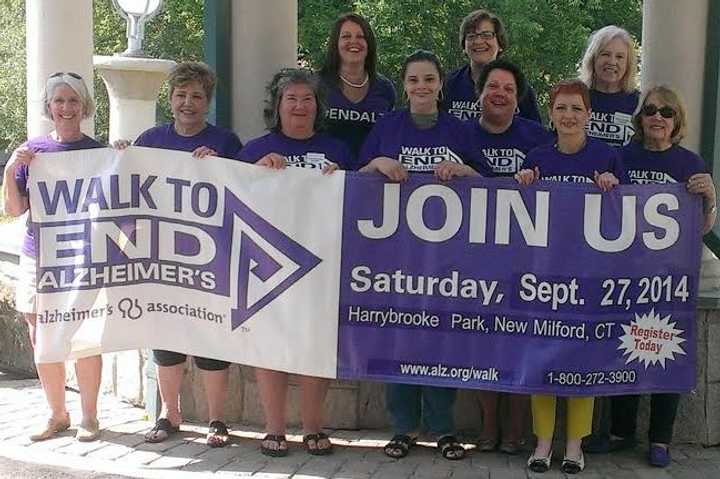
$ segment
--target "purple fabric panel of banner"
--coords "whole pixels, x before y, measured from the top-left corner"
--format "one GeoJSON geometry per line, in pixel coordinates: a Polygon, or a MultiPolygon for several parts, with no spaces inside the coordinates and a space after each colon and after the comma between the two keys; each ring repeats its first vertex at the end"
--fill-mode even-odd
{"type": "Polygon", "coordinates": [[[696,341],[695,334],[696,297],[701,246],[700,201],[686,192],[683,184],[664,186],[622,186],[603,194],[593,185],[541,182],[536,186],[520,188],[513,180],[460,179],[446,183],[415,175],[400,185],[387,184],[377,176],[348,174],[345,188],[337,377],[530,393],[551,393],[561,395],[602,395],[641,392],[687,392],[695,386],[696,341]]]}

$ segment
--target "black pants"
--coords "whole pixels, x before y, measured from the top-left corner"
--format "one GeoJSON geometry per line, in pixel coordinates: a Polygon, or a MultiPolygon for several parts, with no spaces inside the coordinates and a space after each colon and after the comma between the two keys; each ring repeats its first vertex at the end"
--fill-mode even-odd
{"type": "MultiPolygon", "coordinates": [[[[680,398],[680,394],[651,394],[650,424],[648,434],[649,442],[654,443],[671,444],[673,428],[680,398]]],[[[610,434],[625,438],[635,437],[637,426],[637,414],[640,396],[636,395],[612,396],[611,403],[611,412],[612,418],[610,434]]]]}

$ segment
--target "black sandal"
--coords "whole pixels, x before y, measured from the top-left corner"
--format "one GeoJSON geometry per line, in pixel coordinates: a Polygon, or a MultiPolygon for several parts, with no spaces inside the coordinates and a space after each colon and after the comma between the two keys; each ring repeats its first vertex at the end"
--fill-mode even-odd
{"type": "Polygon", "coordinates": [[[453,435],[447,435],[440,438],[437,442],[437,447],[443,457],[448,460],[462,460],[465,456],[466,450],[453,435]]]}
{"type": "Polygon", "coordinates": [[[314,434],[308,434],[303,436],[303,444],[306,451],[310,454],[319,456],[331,454],[333,452],[333,448],[328,435],[322,432],[314,434]],[[322,440],[327,441],[328,445],[327,447],[320,447],[320,441],[324,441],[322,440]],[[315,448],[310,447],[310,441],[314,441],[315,445],[315,448]]]}
{"type": "Polygon", "coordinates": [[[215,448],[220,447],[225,447],[229,441],[229,430],[224,422],[216,420],[209,423],[209,429],[206,438],[206,444],[211,447],[215,448]]]}
{"type": "Polygon", "coordinates": [[[264,455],[272,457],[283,457],[287,456],[288,452],[287,440],[285,435],[266,434],[264,438],[262,439],[260,447],[261,453],[264,455]],[[264,445],[265,442],[271,442],[276,444],[277,448],[270,448],[264,445]]]}
{"type": "Polygon", "coordinates": [[[413,438],[407,435],[394,435],[391,439],[384,447],[384,453],[389,457],[396,459],[402,458],[408,455],[410,448],[416,443],[416,438],[413,438]]]}
{"type": "Polygon", "coordinates": [[[159,443],[165,441],[171,436],[179,432],[179,426],[175,426],[166,418],[158,418],[153,428],[144,435],[145,442],[152,443],[159,443]]]}

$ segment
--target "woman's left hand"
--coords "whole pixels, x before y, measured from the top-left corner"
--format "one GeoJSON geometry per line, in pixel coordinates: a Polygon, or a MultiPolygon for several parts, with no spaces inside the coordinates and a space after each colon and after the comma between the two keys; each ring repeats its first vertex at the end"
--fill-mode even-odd
{"type": "Polygon", "coordinates": [[[217,152],[211,148],[206,146],[201,146],[192,151],[192,156],[197,159],[203,159],[209,156],[217,156],[217,152]]]}
{"type": "Polygon", "coordinates": [[[686,185],[688,192],[692,194],[700,194],[703,198],[703,208],[704,218],[703,233],[709,232],[712,228],[715,222],[717,216],[716,193],[714,183],[711,176],[706,173],[699,173],[691,176],[686,185]]]}
{"type": "Polygon", "coordinates": [[[338,165],[336,163],[330,162],[323,167],[322,172],[323,175],[328,175],[339,169],[338,165]]]}
{"type": "Polygon", "coordinates": [[[476,176],[480,176],[477,172],[469,166],[448,160],[444,160],[435,166],[434,171],[434,176],[443,181],[448,181],[455,177],[476,176]]]}
{"type": "Polygon", "coordinates": [[[602,191],[606,192],[612,190],[615,186],[619,184],[619,180],[613,173],[609,172],[599,173],[596,170],[594,173],[594,182],[602,191]]]}

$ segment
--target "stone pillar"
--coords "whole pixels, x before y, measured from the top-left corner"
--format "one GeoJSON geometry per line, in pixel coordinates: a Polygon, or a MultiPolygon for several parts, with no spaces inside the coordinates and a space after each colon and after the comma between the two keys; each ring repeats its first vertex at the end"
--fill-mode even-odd
{"type": "Polygon", "coordinates": [[[297,0],[274,0],[270,2],[263,0],[244,0],[240,2],[232,2],[232,78],[233,128],[244,141],[260,135],[264,130],[264,124],[262,118],[262,108],[265,95],[265,88],[274,73],[281,68],[295,66],[297,61],[297,0]]]}
{"type": "Polygon", "coordinates": [[[159,91],[168,73],[176,63],[170,60],[115,56],[94,56],[96,67],[105,84],[108,91],[110,111],[109,118],[109,139],[110,143],[121,138],[133,142],[141,132],[156,125],[156,108],[159,91]]]}
{"type": "Polygon", "coordinates": [[[642,67],[642,90],[659,83],[668,84],[679,91],[687,104],[688,114],[688,133],[683,142],[684,146],[696,152],[699,151],[703,100],[703,86],[705,63],[706,29],[708,10],[708,0],[695,0],[691,2],[679,2],[675,0],[654,0],[643,2],[642,67]]]}
{"type": "MultiPolygon", "coordinates": [[[[642,90],[660,83],[668,84],[680,92],[687,105],[688,121],[687,135],[681,144],[692,151],[699,152],[701,132],[703,108],[708,6],[708,0],[697,0],[690,2],[678,2],[674,0],[652,0],[643,3],[642,74],[642,90]]],[[[703,248],[699,290],[701,296],[720,296],[720,262],[708,248],[703,248]]]]}
{"type": "MultiPolygon", "coordinates": [[[[53,129],[51,122],[43,118],[41,114],[42,109],[41,98],[47,77],[57,71],[70,71],[80,74],[85,80],[91,96],[93,96],[93,71],[92,58],[94,46],[93,41],[93,11],[92,0],[26,0],[26,14],[27,82],[27,126],[29,138],[45,134],[53,129]]],[[[94,118],[89,118],[82,123],[82,130],[90,136],[94,136],[94,118]]]]}

